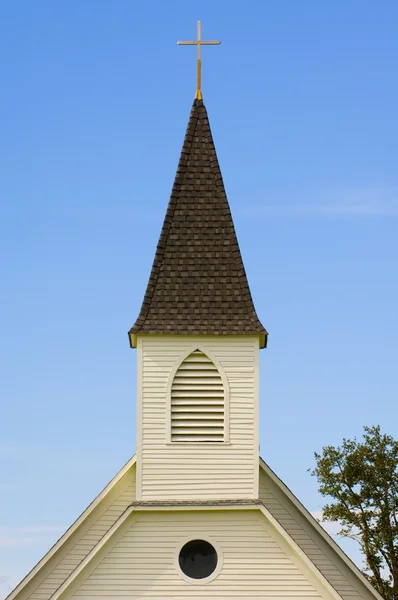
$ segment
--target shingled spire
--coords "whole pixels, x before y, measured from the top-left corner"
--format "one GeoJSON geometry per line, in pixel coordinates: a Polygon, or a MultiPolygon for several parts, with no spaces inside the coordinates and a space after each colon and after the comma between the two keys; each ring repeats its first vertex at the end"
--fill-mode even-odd
{"type": "Polygon", "coordinates": [[[137,334],[241,335],[259,335],[261,347],[266,346],[267,334],[256,314],[243,264],[205,107],[202,100],[195,99],[191,112],[172,192],[157,248],[147,288],[140,313],[129,333],[130,343],[134,347],[137,334]]]}

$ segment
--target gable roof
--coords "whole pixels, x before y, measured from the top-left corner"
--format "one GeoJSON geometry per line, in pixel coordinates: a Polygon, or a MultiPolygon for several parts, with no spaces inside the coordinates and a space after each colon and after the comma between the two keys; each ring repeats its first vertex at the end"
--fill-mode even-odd
{"type": "MultiPolygon", "coordinates": [[[[260,458],[260,468],[280,491],[281,497],[286,499],[299,511],[308,527],[304,526],[306,530],[314,539],[316,543],[317,561],[309,552],[304,542],[303,533],[291,507],[286,514],[286,519],[280,518],[269,504],[261,499],[257,500],[215,501],[200,502],[194,501],[166,502],[141,502],[130,500],[126,508],[122,507],[114,521],[110,522],[105,534],[87,550],[87,554],[72,571],[64,573],[64,581],[54,594],[54,599],[60,593],[66,590],[74,579],[91,560],[132,512],[136,510],[230,510],[261,510],[272,524],[289,543],[296,554],[300,554],[308,565],[312,560],[321,577],[320,581],[327,582],[330,591],[330,586],[336,590],[340,597],[383,600],[357,567],[345,554],[338,545],[327,533],[264,461],[260,458]],[[340,571],[341,588],[335,583],[331,572],[336,569],[336,564],[340,571]],[[326,553],[319,541],[320,536],[325,546],[329,547],[329,553],[326,553]],[[311,531],[315,530],[320,535],[317,539],[311,531]],[[340,564],[334,556],[341,560],[340,564]]],[[[38,575],[47,569],[56,553],[73,541],[80,530],[89,519],[96,508],[113,490],[135,464],[136,460],[134,455],[75,522],[41,560],[9,595],[7,600],[12,600],[17,597],[24,598],[30,596],[29,583],[38,575]]]]}
{"type": "Polygon", "coordinates": [[[206,109],[202,100],[195,100],[191,111],[172,192],[156,252],[147,288],[140,313],[129,333],[131,346],[135,347],[135,335],[140,334],[247,335],[261,335],[261,347],[266,345],[267,333],[257,316],[251,295],[220,170],[206,109]]]}
{"type": "MultiPolygon", "coordinates": [[[[89,575],[91,569],[95,568],[102,560],[100,553],[104,554],[111,540],[131,516],[138,515],[143,511],[177,511],[188,510],[190,513],[195,510],[226,511],[230,510],[234,511],[238,508],[234,503],[227,502],[223,504],[209,502],[205,510],[202,503],[190,503],[185,506],[183,502],[168,507],[154,506],[150,503],[142,502],[127,508],[104,536],[51,596],[50,600],[59,600],[73,596],[76,587],[80,587],[85,578],[89,575]]],[[[313,564],[292,538],[281,526],[264,505],[259,501],[250,501],[242,502],[239,508],[246,511],[260,511],[267,525],[266,530],[277,542],[277,544],[310,583],[324,600],[341,600],[340,596],[326,578],[313,564]]],[[[126,584],[125,591],[129,590],[126,584]]],[[[132,528],[135,522],[131,522],[132,528]]]]}

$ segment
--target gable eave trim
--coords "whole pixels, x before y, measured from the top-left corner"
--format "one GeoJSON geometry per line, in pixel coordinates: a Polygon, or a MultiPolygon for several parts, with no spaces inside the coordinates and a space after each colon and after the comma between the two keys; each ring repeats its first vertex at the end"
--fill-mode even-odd
{"type": "Polygon", "coordinates": [[[303,574],[320,593],[325,600],[343,600],[339,594],[320,571],[292,538],[285,530],[265,506],[262,502],[258,507],[270,525],[283,540],[293,552],[293,555],[301,565],[303,574]]]}
{"type": "Polygon", "coordinates": [[[132,456],[115,476],[81,514],[78,518],[66,531],[37,564],[32,569],[4,600],[13,600],[40,571],[48,562],[63,546],[90,515],[99,504],[111,491],[115,486],[136,462],[136,455],[132,456]]]}
{"type": "Polygon", "coordinates": [[[92,560],[105,545],[108,541],[132,513],[136,510],[136,506],[128,506],[122,514],[113,525],[88,554],[79,564],[64,582],[52,595],[49,600],[58,600],[67,590],[70,586],[89,564],[92,560]]]}
{"type": "Polygon", "coordinates": [[[335,541],[323,528],[313,516],[283,482],[265,462],[260,456],[260,466],[281,491],[286,496],[306,519],[312,527],[314,527],[324,540],[343,561],[351,571],[377,600],[385,600],[370,583],[356,565],[345,553],[335,541]]]}

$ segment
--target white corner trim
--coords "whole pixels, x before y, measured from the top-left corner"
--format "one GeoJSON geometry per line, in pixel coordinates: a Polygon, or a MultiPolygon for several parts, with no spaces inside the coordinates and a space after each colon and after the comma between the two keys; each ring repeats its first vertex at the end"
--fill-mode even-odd
{"type": "Polygon", "coordinates": [[[321,535],[324,540],[337,554],[354,574],[366,587],[377,600],[384,600],[382,597],[369,582],[359,569],[344,552],[340,547],[322,527],[313,516],[301,503],[291,491],[279,478],[265,462],[260,456],[260,466],[275,484],[288,498],[316,531],[321,535]]]}
{"type": "Polygon", "coordinates": [[[257,499],[259,498],[260,490],[260,474],[259,463],[260,441],[259,427],[260,421],[260,380],[259,349],[254,340],[253,341],[254,363],[254,418],[254,441],[253,464],[254,479],[253,484],[253,497],[257,499]]]}
{"type": "Polygon", "coordinates": [[[126,508],[126,509],[113,525],[88,554],[79,564],[64,582],[52,595],[49,600],[58,600],[77,577],[87,566],[95,556],[104,546],[107,542],[132,513],[135,509],[134,505],[126,508]]]}
{"type": "Polygon", "coordinates": [[[136,467],[136,500],[141,500],[142,496],[142,472],[143,468],[142,461],[142,451],[143,429],[142,419],[143,409],[142,405],[143,401],[143,342],[140,336],[137,341],[136,382],[136,446],[137,444],[136,453],[137,462],[136,467]]]}
{"type": "Polygon", "coordinates": [[[46,564],[54,555],[69,539],[82,523],[85,521],[98,505],[136,462],[136,457],[134,454],[122,468],[93,501],[89,505],[73,524],[68,529],[50,549],[45,555],[33,568],[26,576],[6,598],[5,600],[13,600],[15,597],[33,578],[46,564]]]}
{"type": "Polygon", "coordinates": [[[264,505],[259,504],[258,508],[263,514],[268,523],[277,535],[277,538],[280,537],[291,550],[294,556],[299,562],[303,573],[314,587],[318,590],[324,600],[341,600],[341,597],[320,571],[315,566],[305,553],[301,549],[289,534],[284,529],[264,505]]]}

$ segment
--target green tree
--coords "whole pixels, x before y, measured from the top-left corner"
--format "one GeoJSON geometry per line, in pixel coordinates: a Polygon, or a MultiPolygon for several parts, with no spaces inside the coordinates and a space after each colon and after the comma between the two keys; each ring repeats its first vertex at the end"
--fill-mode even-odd
{"type": "Polygon", "coordinates": [[[323,520],[340,523],[339,535],[356,540],[364,556],[365,567],[363,573],[382,596],[388,600],[398,600],[398,442],[388,435],[381,434],[379,426],[364,427],[363,441],[344,439],[341,447],[325,446],[321,454],[315,453],[316,467],[311,473],[318,478],[319,492],[330,500],[323,508],[323,520]]]}

